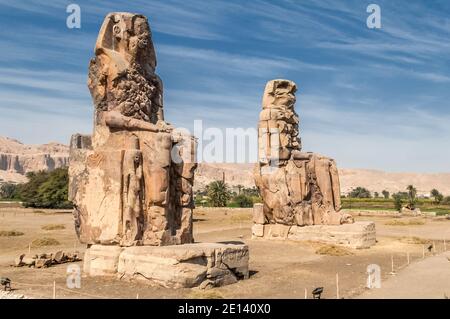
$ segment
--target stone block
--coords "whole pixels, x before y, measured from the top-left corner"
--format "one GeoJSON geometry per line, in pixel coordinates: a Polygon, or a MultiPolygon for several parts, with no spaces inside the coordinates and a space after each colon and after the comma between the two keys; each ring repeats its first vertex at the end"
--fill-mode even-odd
{"type": "Polygon", "coordinates": [[[364,248],[369,248],[376,244],[376,234],[375,223],[370,221],[366,222],[356,222],[352,224],[336,225],[319,225],[299,227],[300,226],[293,226],[290,230],[288,236],[288,240],[299,241],[314,241],[329,244],[346,246],[347,247],[359,249],[364,248]]]}
{"type": "Polygon", "coordinates": [[[248,265],[249,261],[249,252],[247,244],[234,243],[202,243],[168,246],[139,246],[123,248],[111,246],[94,245],[86,251],[84,268],[89,276],[102,276],[115,275],[121,279],[136,279],[144,281],[149,284],[171,288],[180,288],[199,287],[203,288],[219,286],[235,283],[240,279],[246,279],[249,275],[248,265]]]}
{"type": "Polygon", "coordinates": [[[264,237],[270,239],[279,239],[284,240],[288,238],[288,236],[291,226],[280,224],[266,224],[264,228],[264,237]]]}
{"type": "Polygon", "coordinates": [[[84,272],[91,276],[112,276],[116,274],[118,269],[119,257],[123,249],[122,247],[118,246],[93,245],[88,249],[86,250],[84,258],[84,272]]]}
{"type": "Polygon", "coordinates": [[[253,205],[253,221],[256,225],[257,224],[263,225],[265,222],[265,218],[263,208],[264,208],[263,204],[258,203],[253,205]]]}
{"type": "Polygon", "coordinates": [[[263,237],[264,235],[264,230],[265,226],[260,224],[254,224],[252,227],[252,235],[255,237],[263,237]]]}

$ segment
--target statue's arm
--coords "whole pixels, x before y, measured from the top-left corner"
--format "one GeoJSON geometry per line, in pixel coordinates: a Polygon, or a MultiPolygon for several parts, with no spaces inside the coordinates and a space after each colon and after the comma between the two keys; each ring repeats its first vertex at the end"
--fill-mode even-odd
{"type": "Polygon", "coordinates": [[[165,128],[148,122],[146,122],[129,117],[123,115],[119,112],[115,111],[108,111],[110,112],[105,112],[104,117],[105,124],[110,128],[132,130],[141,130],[154,132],[169,131],[165,128]]]}
{"type": "Polygon", "coordinates": [[[314,154],[308,153],[307,153],[295,150],[295,151],[292,152],[292,158],[295,160],[310,160],[313,155],[314,154]]]}

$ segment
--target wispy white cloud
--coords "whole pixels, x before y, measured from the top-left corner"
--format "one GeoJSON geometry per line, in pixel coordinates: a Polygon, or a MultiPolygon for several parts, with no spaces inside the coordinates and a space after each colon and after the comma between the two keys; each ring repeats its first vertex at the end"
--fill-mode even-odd
{"type": "Polygon", "coordinates": [[[205,126],[226,127],[255,127],[260,107],[265,81],[278,77],[286,77],[296,81],[300,88],[297,108],[300,115],[305,148],[333,156],[344,166],[402,169],[402,165],[417,170],[426,170],[430,164],[437,170],[448,168],[448,152],[441,147],[449,137],[450,110],[448,89],[450,57],[449,6],[442,2],[435,8],[422,1],[411,3],[404,1],[378,1],[382,9],[382,30],[369,30],[366,26],[366,3],[359,1],[310,0],[306,1],[291,0],[213,1],[151,0],[94,2],[78,1],[82,11],[82,30],[70,30],[65,27],[66,7],[71,1],[60,0],[45,2],[32,0],[25,2],[0,0],[4,13],[12,10],[17,17],[23,14],[25,20],[0,19],[0,25],[5,31],[0,41],[0,134],[13,136],[28,142],[45,142],[57,136],[65,142],[73,131],[91,131],[92,104],[86,84],[88,60],[92,55],[97,32],[106,14],[112,11],[131,11],[148,15],[154,35],[159,64],[157,69],[165,84],[165,111],[167,120],[181,126],[190,127],[195,119],[203,119],[205,126]],[[422,151],[430,154],[429,164],[421,162],[422,151]]]}
{"type": "Polygon", "coordinates": [[[304,62],[296,59],[291,58],[271,56],[263,57],[255,55],[234,54],[208,49],[199,49],[185,46],[165,45],[159,45],[158,47],[160,54],[166,57],[173,57],[180,61],[185,60],[191,63],[196,62],[204,65],[207,64],[210,69],[219,68],[237,74],[258,77],[266,77],[274,74],[276,70],[297,70],[306,69],[318,71],[334,71],[335,67],[331,65],[304,62]]]}
{"type": "Polygon", "coordinates": [[[56,93],[64,95],[75,96],[80,95],[84,96],[87,89],[86,80],[88,75],[80,73],[46,70],[39,70],[3,68],[0,67],[0,84],[11,86],[25,90],[32,88],[33,89],[45,90],[52,91],[45,93],[50,95],[56,93]]]}

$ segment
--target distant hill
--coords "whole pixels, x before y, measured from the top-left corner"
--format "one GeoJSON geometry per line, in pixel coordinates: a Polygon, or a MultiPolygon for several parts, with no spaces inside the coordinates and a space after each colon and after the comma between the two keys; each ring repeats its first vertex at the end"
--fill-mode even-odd
{"type": "Polygon", "coordinates": [[[56,168],[63,167],[68,165],[69,148],[65,145],[57,143],[52,143],[41,145],[27,145],[13,139],[5,137],[0,137],[0,182],[22,182],[26,181],[25,175],[27,172],[43,170],[52,170],[56,168]]]}
{"type": "MultiPolygon", "coordinates": [[[[339,169],[339,173],[342,193],[347,194],[354,188],[359,186],[367,188],[372,192],[378,192],[381,197],[381,193],[384,189],[392,193],[402,191],[406,191],[406,187],[411,184],[415,186],[419,195],[429,195],[430,191],[435,188],[445,195],[450,196],[450,173],[441,173],[437,174],[425,173],[391,173],[378,170],[362,169],[339,169]]],[[[225,175],[225,181],[230,185],[236,185],[240,184],[246,187],[253,187],[254,185],[252,174],[253,164],[200,164],[196,174],[195,188],[202,188],[211,181],[222,179],[225,175]]]]}
{"type": "MultiPolygon", "coordinates": [[[[10,138],[0,137],[0,182],[5,181],[22,182],[26,180],[24,176],[25,172],[40,170],[49,170],[68,165],[69,149],[67,145],[52,143],[41,145],[27,145],[10,138]]],[[[378,170],[362,169],[345,169],[340,169],[341,192],[347,194],[353,188],[360,186],[368,189],[372,192],[381,192],[386,189],[391,193],[405,190],[408,185],[413,184],[417,189],[419,194],[428,195],[431,189],[435,188],[445,195],[450,196],[450,173],[431,174],[425,173],[390,173],[378,170]]],[[[213,180],[220,180],[224,177],[226,182],[231,186],[243,185],[245,187],[254,187],[252,174],[253,164],[234,164],[200,163],[196,172],[194,189],[202,189],[213,180]]]]}

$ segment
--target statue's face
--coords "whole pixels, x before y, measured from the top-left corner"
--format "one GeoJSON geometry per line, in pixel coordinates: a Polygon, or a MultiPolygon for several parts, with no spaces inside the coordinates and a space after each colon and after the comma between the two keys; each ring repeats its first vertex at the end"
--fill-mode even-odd
{"type": "Polygon", "coordinates": [[[289,107],[293,107],[295,105],[296,99],[295,94],[291,89],[283,88],[281,89],[277,89],[274,94],[275,100],[277,102],[276,104],[280,105],[284,105],[289,107]]]}
{"type": "Polygon", "coordinates": [[[265,90],[265,94],[263,98],[263,108],[274,106],[283,108],[286,107],[291,109],[294,107],[296,100],[295,94],[297,89],[296,85],[294,82],[287,80],[274,80],[267,83],[265,90]]]}

